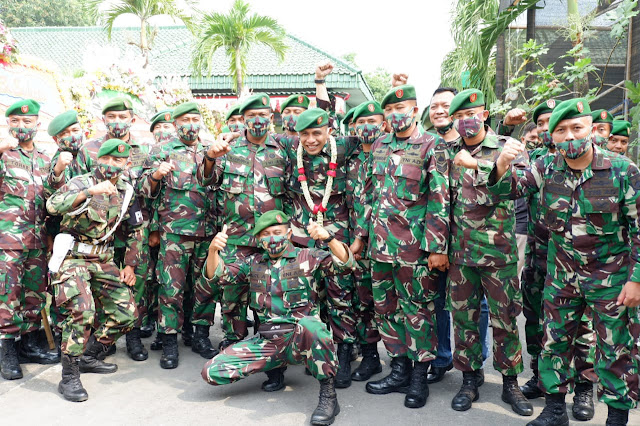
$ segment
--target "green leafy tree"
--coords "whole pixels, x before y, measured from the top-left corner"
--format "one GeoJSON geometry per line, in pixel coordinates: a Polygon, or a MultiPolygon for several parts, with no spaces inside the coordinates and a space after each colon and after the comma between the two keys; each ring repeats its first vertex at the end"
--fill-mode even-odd
{"type": "Polygon", "coordinates": [[[391,88],[391,75],[386,69],[379,67],[373,72],[364,74],[364,77],[367,82],[376,101],[381,102],[384,96],[391,88]]]}
{"type": "Polygon", "coordinates": [[[204,14],[198,25],[199,31],[196,36],[196,41],[193,51],[192,67],[195,72],[205,75],[210,75],[213,64],[213,56],[218,49],[223,49],[229,61],[229,74],[233,81],[236,94],[241,95],[246,75],[247,57],[252,46],[259,44],[269,47],[282,62],[288,47],[285,43],[286,35],[285,31],[274,18],[250,13],[250,5],[242,0],[236,0],[227,14],[215,12],[204,14]]]}
{"type": "MultiPolygon", "coordinates": [[[[85,8],[89,14],[95,18],[105,29],[110,40],[115,20],[121,16],[128,15],[136,16],[140,21],[140,39],[139,43],[133,43],[140,49],[145,61],[144,68],[148,66],[150,53],[157,30],[148,22],[152,17],[165,15],[170,17],[176,21],[180,21],[185,24],[188,28],[192,29],[192,21],[186,10],[180,7],[180,2],[176,0],[119,0],[110,2],[105,2],[101,0],[84,0],[85,8]],[[105,3],[107,7],[100,7],[105,3]]],[[[191,0],[182,0],[189,9],[193,4],[191,0]]]]}
{"type": "Polygon", "coordinates": [[[92,17],[85,13],[79,0],[2,0],[0,3],[0,17],[8,27],[30,27],[53,26],[83,26],[94,25],[95,21],[92,17]]]}

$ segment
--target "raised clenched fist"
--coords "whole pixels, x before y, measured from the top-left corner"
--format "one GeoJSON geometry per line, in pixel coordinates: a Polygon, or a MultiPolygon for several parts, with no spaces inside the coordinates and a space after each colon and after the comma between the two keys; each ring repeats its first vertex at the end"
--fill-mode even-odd
{"type": "Polygon", "coordinates": [[[115,185],[110,181],[106,180],[95,185],[89,188],[89,192],[92,196],[104,194],[105,195],[113,195],[117,194],[117,189],[115,185]]]}
{"type": "Polygon", "coordinates": [[[175,169],[175,167],[170,163],[166,162],[162,162],[159,166],[157,170],[152,174],[153,178],[157,180],[161,180],[163,178],[169,173],[175,169]]]}
{"type": "Polygon", "coordinates": [[[325,79],[333,70],[334,69],[334,65],[330,62],[326,62],[326,63],[318,65],[316,68],[315,73],[315,78],[319,80],[325,79]]]}

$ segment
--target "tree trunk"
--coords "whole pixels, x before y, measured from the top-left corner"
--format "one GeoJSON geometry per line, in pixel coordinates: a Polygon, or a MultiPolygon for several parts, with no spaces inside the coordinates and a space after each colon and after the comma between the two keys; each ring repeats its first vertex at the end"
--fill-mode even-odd
{"type": "Polygon", "coordinates": [[[147,67],[149,63],[149,50],[147,36],[147,25],[146,20],[142,19],[141,22],[140,45],[141,52],[144,58],[144,63],[143,68],[147,67]]]}
{"type": "Polygon", "coordinates": [[[242,77],[243,73],[241,55],[240,51],[236,51],[235,61],[236,63],[236,76],[237,92],[237,96],[240,97],[242,93],[243,87],[243,81],[242,77]]]}

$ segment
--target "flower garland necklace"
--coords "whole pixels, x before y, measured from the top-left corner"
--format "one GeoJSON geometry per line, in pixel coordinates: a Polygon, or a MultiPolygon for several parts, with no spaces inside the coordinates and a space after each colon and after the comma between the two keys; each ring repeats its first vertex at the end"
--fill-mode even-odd
{"type": "Polygon", "coordinates": [[[297,166],[299,175],[298,180],[301,184],[302,190],[306,201],[310,209],[314,215],[317,215],[317,222],[322,225],[323,221],[323,213],[327,211],[327,207],[328,201],[331,195],[331,189],[333,185],[333,180],[336,176],[337,164],[337,148],[335,139],[329,135],[330,157],[329,169],[327,173],[328,178],[321,204],[315,205],[311,196],[308,185],[303,162],[303,148],[302,143],[299,143],[297,149],[297,166]]]}

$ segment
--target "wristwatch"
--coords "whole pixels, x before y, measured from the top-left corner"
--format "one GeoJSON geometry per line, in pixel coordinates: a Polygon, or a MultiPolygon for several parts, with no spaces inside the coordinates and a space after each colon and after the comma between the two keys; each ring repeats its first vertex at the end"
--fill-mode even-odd
{"type": "Polygon", "coordinates": [[[331,241],[335,239],[335,236],[333,232],[327,231],[329,235],[329,237],[323,241],[327,244],[331,242],[331,241]]]}
{"type": "Polygon", "coordinates": [[[91,195],[88,188],[86,188],[82,190],[82,193],[87,197],[85,198],[90,198],[91,196],[91,195]]]}
{"type": "Polygon", "coordinates": [[[315,84],[323,84],[325,83],[325,79],[316,79],[314,80],[315,84]]]}
{"type": "Polygon", "coordinates": [[[214,162],[215,164],[216,159],[213,157],[211,157],[207,154],[209,153],[205,151],[204,155],[205,159],[211,162],[214,162]]]}

